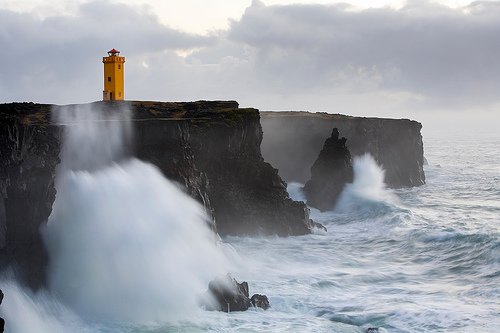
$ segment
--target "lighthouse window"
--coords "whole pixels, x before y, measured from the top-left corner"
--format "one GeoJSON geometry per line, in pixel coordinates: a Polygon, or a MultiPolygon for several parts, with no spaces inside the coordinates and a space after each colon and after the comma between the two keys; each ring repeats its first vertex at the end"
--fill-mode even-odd
{"type": "Polygon", "coordinates": [[[118,65],[118,69],[121,69],[121,65],[119,63],[118,65]]]}
{"type": "Polygon", "coordinates": [[[111,77],[108,77],[108,82],[111,82],[111,77]]]}

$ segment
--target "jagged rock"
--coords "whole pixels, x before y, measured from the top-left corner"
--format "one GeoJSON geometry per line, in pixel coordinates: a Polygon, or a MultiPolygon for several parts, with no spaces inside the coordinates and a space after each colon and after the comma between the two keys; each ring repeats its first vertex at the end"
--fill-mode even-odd
{"type": "Polygon", "coordinates": [[[254,307],[259,307],[265,310],[267,310],[270,306],[269,301],[266,295],[256,294],[254,294],[251,298],[251,302],[254,307]]]}
{"type": "Polygon", "coordinates": [[[4,295],[1,289],[0,290],[0,303],[1,305],[4,297],[4,295]]]}
{"type": "Polygon", "coordinates": [[[351,156],[349,151],[346,146],[346,139],[343,137],[339,139],[339,133],[337,128],[334,128],[330,137],[326,140],[322,149],[317,159],[311,168],[311,179],[304,185],[304,192],[306,196],[308,205],[319,209],[322,211],[328,210],[333,208],[337,199],[341,193],[345,185],[353,181],[353,172],[351,156]]]}
{"type": "Polygon", "coordinates": [[[228,312],[241,311],[246,311],[251,305],[251,301],[249,298],[249,291],[247,282],[238,283],[238,282],[228,274],[226,276],[217,278],[209,283],[208,292],[212,295],[216,302],[216,304],[207,306],[207,310],[212,310],[228,312]]]}

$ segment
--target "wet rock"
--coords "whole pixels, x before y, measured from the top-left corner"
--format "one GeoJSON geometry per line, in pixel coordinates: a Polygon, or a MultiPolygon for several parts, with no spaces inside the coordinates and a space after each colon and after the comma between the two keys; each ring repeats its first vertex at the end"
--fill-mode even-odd
{"type": "Polygon", "coordinates": [[[4,297],[4,295],[1,289],[0,290],[0,303],[1,305],[4,297]]]}
{"type": "Polygon", "coordinates": [[[353,181],[353,171],[351,155],[346,146],[346,140],[344,137],[340,138],[338,129],[334,128],[330,137],[326,140],[322,149],[317,159],[311,168],[311,179],[304,185],[304,190],[307,200],[307,204],[322,211],[329,210],[333,208],[345,185],[353,181]]]}
{"type": "Polygon", "coordinates": [[[378,333],[380,332],[379,329],[380,328],[368,328],[366,332],[367,333],[378,333]]]}
{"type": "Polygon", "coordinates": [[[254,294],[251,298],[251,302],[254,307],[259,307],[265,310],[267,310],[270,306],[269,301],[266,295],[256,294],[254,294]]]}
{"type": "Polygon", "coordinates": [[[209,283],[209,292],[215,300],[216,304],[207,307],[208,310],[212,310],[228,312],[241,311],[246,311],[251,306],[251,302],[249,298],[249,291],[247,282],[238,283],[236,279],[232,278],[228,273],[226,276],[217,278],[209,283]]]}

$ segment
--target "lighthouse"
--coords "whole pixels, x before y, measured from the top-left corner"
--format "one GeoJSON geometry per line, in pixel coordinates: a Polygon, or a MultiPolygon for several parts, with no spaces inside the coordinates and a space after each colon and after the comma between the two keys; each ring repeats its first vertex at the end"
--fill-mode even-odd
{"type": "Polygon", "coordinates": [[[124,100],[124,69],[125,57],[120,56],[120,51],[113,48],[112,50],[108,51],[108,57],[103,57],[102,61],[104,65],[104,80],[103,101],[124,100]]]}

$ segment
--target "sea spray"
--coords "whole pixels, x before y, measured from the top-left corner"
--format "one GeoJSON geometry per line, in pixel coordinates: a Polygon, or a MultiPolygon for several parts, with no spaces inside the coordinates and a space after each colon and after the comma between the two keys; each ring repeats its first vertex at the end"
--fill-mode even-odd
{"type": "Polygon", "coordinates": [[[58,111],[57,120],[65,126],[62,160],[57,182],[57,195],[49,221],[43,233],[50,257],[48,278],[51,291],[77,312],[87,318],[102,320],[142,323],[186,318],[197,310],[197,296],[206,290],[209,281],[215,276],[228,271],[226,258],[216,243],[215,236],[208,227],[208,220],[203,207],[166,179],[156,167],[135,159],[124,159],[126,149],[119,143],[126,141],[130,131],[119,126],[131,126],[126,113],[120,114],[120,109],[108,111],[78,108],[67,111],[63,109],[58,111]]]}
{"type": "Polygon", "coordinates": [[[132,136],[131,112],[126,103],[120,104],[120,108],[104,108],[101,104],[96,104],[74,105],[54,108],[52,112],[52,121],[59,126],[63,126],[61,157],[62,162],[59,167],[59,171],[64,172],[68,170],[95,170],[109,165],[113,162],[120,161],[130,156],[132,136]]]}
{"type": "Polygon", "coordinates": [[[353,165],[354,173],[354,179],[352,184],[347,184],[336,204],[335,211],[340,213],[357,212],[364,212],[370,214],[385,214],[394,205],[398,203],[398,198],[391,190],[387,189],[384,182],[385,172],[376,162],[369,153],[364,155],[355,157],[353,165]]]}
{"type": "Polygon", "coordinates": [[[82,322],[80,318],[69,309],[55,299],[46,291],[41,291],[34,293],[21,287],[14,281],[10,279],[4,279],[1,284],[5,297],[0,308],[0,313],[2,317],[6,319],[6,332],[15,333],[37,332],[40,333],[92,332],[90,328],[82,322]]]}

